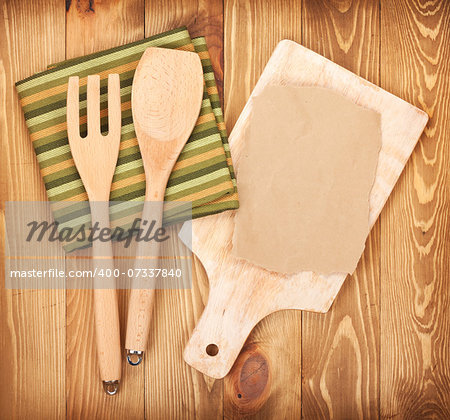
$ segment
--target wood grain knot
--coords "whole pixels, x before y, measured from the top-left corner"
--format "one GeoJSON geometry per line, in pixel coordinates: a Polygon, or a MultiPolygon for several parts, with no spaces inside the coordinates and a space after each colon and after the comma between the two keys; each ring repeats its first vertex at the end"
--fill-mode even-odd
{"type": "MultiPolygon", "coordinates": [[[[81,15],[85,15],[94,14],[95,12],[94,4],[94,0],[76,0],[76,8],[79,14],[81,15]]],[[[66,12],[69,12],[70,8],[72,4],[72,0],[66,0],[65,2],[66,8],[66,12]]]]}
{"type": "Polygon", "coordinates": [[[251,414],[259,410],[267,400],[270,394],[271,375],[269,361],[263,351],[255,344],[249,344],[244,347],[225,381],[225,391],[233,406],[241,413],[251,414]]]}
{"type": "Polygon", "coordinates": [[[331,0],[331,5],[341,13],[343,14],[347,12],[351,8],[353,1],[351,0],[331,0]]]}

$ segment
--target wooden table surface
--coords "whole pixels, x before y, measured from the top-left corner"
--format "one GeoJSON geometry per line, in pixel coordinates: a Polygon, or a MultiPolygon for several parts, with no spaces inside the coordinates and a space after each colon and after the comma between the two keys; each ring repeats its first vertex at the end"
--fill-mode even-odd
{"type": "MultiPolygon", "coordinates": [[[[129,419],[300,418],[450,419],[450,0],[181,0],[71,0],[0,0],[0,123],[2,163],[0,184],[2,200],[46,200],[45,192],[13,83],[58,61],[130,42],[186,24],[192,36],[206,35],[223,101],[227,127],[230,132],[276,43],[285,37],[299,42],[426,111],[432,117],[369,238],[356,273],[347,279],[329,314],[283,311],[267,317],[254,329],[231,373],[223,380],[213,380],[192,369],[182,361],[182,350],[207,300],[208,282],[201,266],[196,262],[193,290],[157,292],[156,310],[146,363],[138,368],[123,366],[123,385],[117,397],[106,397],[99,386],[93,335],[92,292],[72,290],[5,290],[2,280],[0,292],[0,419],[100,418],[129,419]]],[[[125,326],[127,291],[120,292],[122,331],[125,326]]]]}

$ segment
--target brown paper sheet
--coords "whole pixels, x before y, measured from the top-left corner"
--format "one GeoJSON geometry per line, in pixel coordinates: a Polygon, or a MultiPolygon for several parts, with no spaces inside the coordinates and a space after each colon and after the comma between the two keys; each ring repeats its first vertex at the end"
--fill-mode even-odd
{"type": "Polygon", "coordinates": [[[236,215],[232,254],[270,270],[285,273],[305,271],[327,274],[334,272],[353,273],[364,248],[369,231],[369,195],[374,182],[381,142],[381,117],[377,112],[359,106],[343,96],[328,89],[313,87],[296,88],[283,86],[267,86],[262,93],[254,98],[252,112],[247,129],[244,149],[237,168],[237,176],[241,205],[236,215]]]}

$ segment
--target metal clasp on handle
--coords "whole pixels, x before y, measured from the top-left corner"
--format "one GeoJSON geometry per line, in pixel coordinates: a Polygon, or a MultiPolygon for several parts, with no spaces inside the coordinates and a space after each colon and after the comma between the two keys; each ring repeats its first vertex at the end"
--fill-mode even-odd
{"type": "Polygon", "coordinates": [[[118,380],[115,380],[111,381],[103,381],[103,388],[106,394],[111,396],[115,395],[118,391],[119,387],[119,382],[118,380]]]}
{"type": "Polygon", "coordinates": [[[143,358],[143,351],[133,350],[127,350],[127,360],[130,365],[135,366],[139,365],[141,362],[143,358]],[[137,356],[137,358],[136,362],[132,359],[136,359],[136,357],[133,356],[137,356]]]}

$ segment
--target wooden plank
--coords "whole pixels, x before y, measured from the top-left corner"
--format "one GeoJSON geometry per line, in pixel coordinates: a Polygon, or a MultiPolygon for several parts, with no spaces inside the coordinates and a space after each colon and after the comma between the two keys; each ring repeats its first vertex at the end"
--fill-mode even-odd
{"type": "MultiPolygon", "coordinates": [[[[260,419],[267,418],[299,418],[301,414],[301,348],[301,311],[283,311],[271,315],[261,322],[250,335],[242,352],[229,375],[225,378],[224,411],[226,418],[252,417],[260,419]]],[[[233,127],[264,67],[278,42],[285,38],[299,42],[301,38],[301,9],[298,1],[265,1],[225,0],[224,5],[224,84],[225,120],[229,133],[233,127]]]]}
{"type": "Polygon", "coordinates": [[[101,1],[95,2],[91,0],[66,0],[67,22],[67,29],[66,58],[71,58],[80,56],[132,42],[143,38],[144,34],[144,0],[129,0],[101,1]]]}
{"type": "MultiPolygon", "coordinates": [[[[65,384],[64,380],[65,360],[65,290],[5,290],[3,257],[4,253],[4,207],[2,203],[1,216],[2,231],[1,250],[2,254],[0,296],[0,350],[4,356],[0,362],[0,370],[2,377],[0,388],[1,418],[21,418],[54,419],[65,417],[65,384]]],[[[60,1],[48,1],[24,2],[4,1],[0,2],[0,137],[3,162],[1,166],[1,201],[12,200],[45,201],[46,197],[35,156],[19,104],[14,82],[45,69],[47,63],[64,59],[64,6],[60,1]]],[[[58,246],[42,245],[42,255],[56,256],[61,255],[58,246]]],[[[63,258],[53,264],[55,268],[64,268],[63,258]]]]}
{"type": "Polygon", "coordinates": [[[382,418],[450,418],[450,313],[448,309],[450,304],[449,279],[450,226],[449,222],[450,182],[448,171],[450,164],[450,125],[448,113],[450,102],[450,3],[444,0],[424,3],[417,0],[381,1],[381,86],[422,108],[430,115],[431,119],[407,167],[387,205],[382,218],[381,265],[381,382],[380,409],[382,418]]]}
{"type": "MultiPolygon", "coordinates": [[[[326,315],[304,312],[302,342],[303,362],[302,366],[303,386],[302,410],[304,418],[322,417],[327,418],[376,418],[378,413],[379,371],[378,360],[379,338],[379,294],[380,222],[374,226],[366,244],[365,251],[354,275],[347,278],[332,307],[326,315]]],[[[367,0],[352,2],[343,2],[303,0],[303,44],[337,63],[374,83],[379,84],[379,23],[378,2],[367,0]]]]}
{"type": "MultiPolygon", "coordinates": [[[[206,276],[199,263],[193,262],[193,282],[191,290],[157,290],[154,312],[154,318],[150,334],[149,349],[145,357],[146,381],[146,414],[148,418],[172,418],[213,419],[222,417],[222,382],[211,380],[186,364],[182,357],[183,349],[204,307],[208,293],[206,276]]],[[[222,1],[191,0],[183,2],[172,0],[154,0],[146,2],[145,20],[145,35],[148,36],[186,25],[192,37],[205,36],[210,53],[219,89],[222,85],[223,27],[222,1]]],[[[176,266],[186,272],[188,266],[178,261],[176,266]]]]}
{"type": "MultiPolygon", "coordinates": [[[[126,363],[124,354],[122,369],[122,377],[119,393],[113,397],[107,396],[102,390],[96,358],[94,334],[93,295],[91,290],[67,290],[67,407],[68,415],[72,418],[142,418],[144,414],[144,369],[133,368],[126,363]]],[[[67,2],[67,13],[66,42],[67,58],[71,58],[142,39],[144,35],[144,0],[104,2],[85,1],[67,2]]],[[[119,306],[121,326],[121,340],[124,344],[128,298],[128,291],[119,291],[119,306]]],[[[68,259],[66,262],[67,270],[87,269],[91,268],[88,261],[68,259]]],[[[125,267],[125,263],[116,261],[115,265],[121,269],[125,267]]]]}
{"type": "MultiPolygon", "coordinates": [[[[222,417],[222,383],[210,381],[197,371],[185,363],[182,357],[184,347],[204,306],[204,300],[203,295],[205,291],[204,277],[195,279],[197,267],[192,267],[192,260],[166,260],[164,267],[182,270],[184,280],[188,279],[188,274],[193,268],[194,272],[192,288],[173,290],[157,290],[153,317],[148,346],[144,362],[146,374],[146,418],[218,419],[222,417]]],[[[180,245],[173,226],[169,231],[170,239],[170,244],[163,244],[172,250],[179,250],[178,255],[188,255],[185,247],[180,245]]],[[[164,255],[168,255],[167,247],[164,255]]]]}

